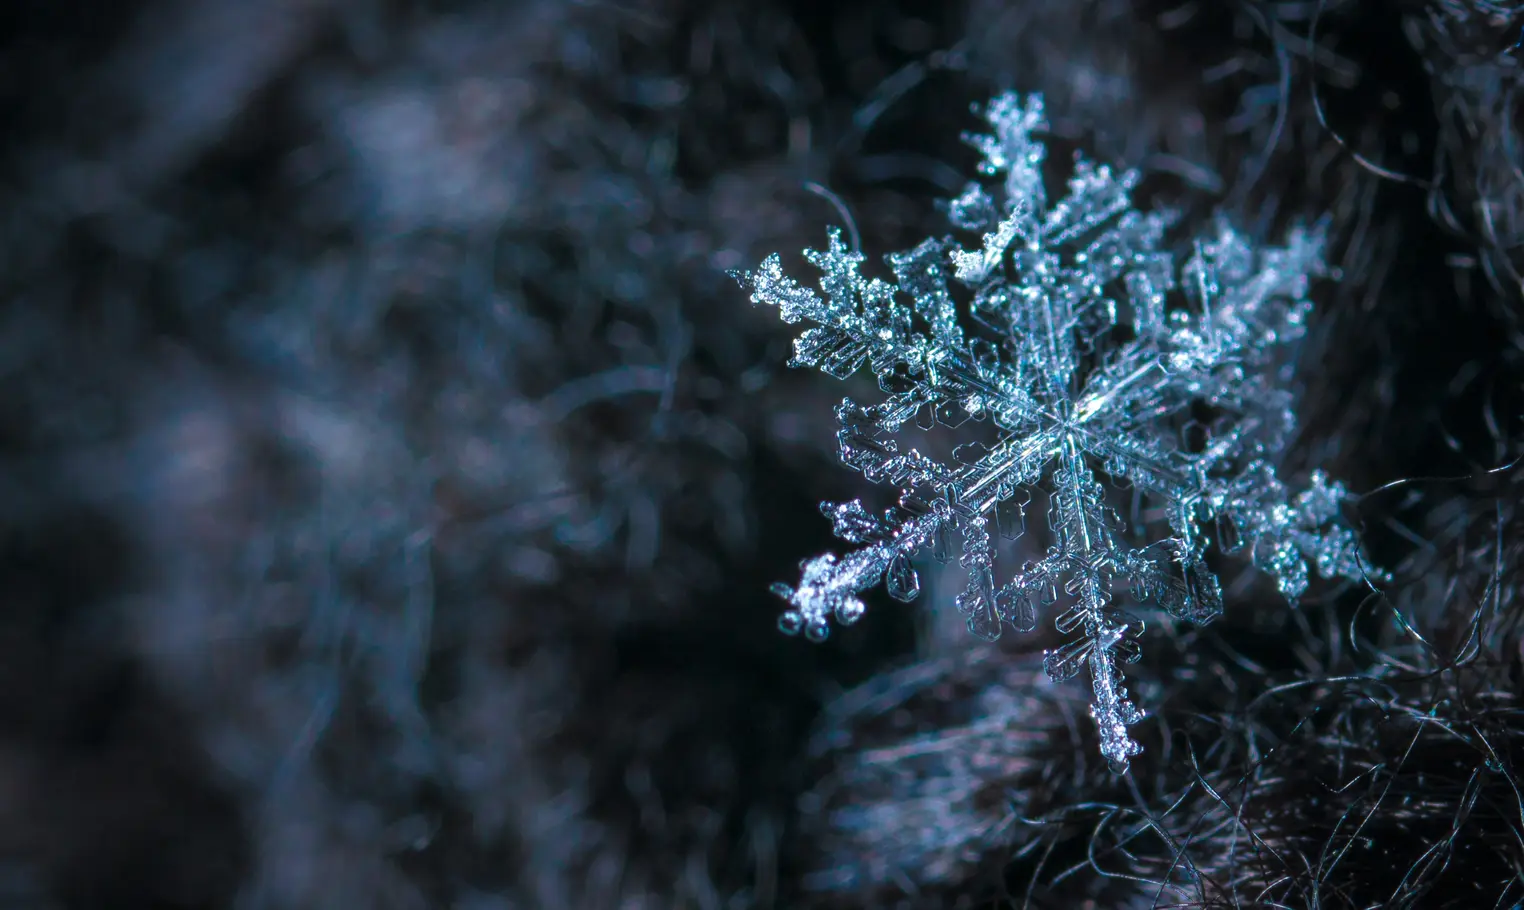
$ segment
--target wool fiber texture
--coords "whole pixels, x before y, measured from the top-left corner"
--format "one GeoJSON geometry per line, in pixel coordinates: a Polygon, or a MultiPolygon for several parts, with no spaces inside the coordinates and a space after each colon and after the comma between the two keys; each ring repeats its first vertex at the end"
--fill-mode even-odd
{"type": "MultiPolygon", "coordinates": [[[[355,0],[11,2],[0,17],[0,902],[29,910],[143,907],[255,910],[621,908],[1508,908],[1524,900],[1524,425],[1524,138],[1520,132],[1524,7],[1486,0],[959,0],[950,3],[613,0],[607,3],[355,0]],[[904,249],[935,233],[973,163],[970,105],[1009,89],[1046,98],[1050,162],[1076,152],[1141,173],[1139,208],[1173,207],[1196,234],[1220,211],[1261,242],[1297,223],[1323,223],[1339,280],[1322,282],[1295,376],[1302,425],[1285,470],[1324,466],[1360,495],[1350,516],[1389,583],[1320,585],[1296,609],[1229,556],[1218,563],[1227,612],[1211,626],[1156,626],[1129,683],[1150,715],[1131,729],[1145,749],[1124,777],[1100,762],[1082,688],[1042,680],[1042,634],[990,645],[970,638],[956,615],[874,599],[866,620],[817,646],[778,635],[769,584],[832,543],[816,503],[869,490],[836,466],[832,410],[841,388],[784,368],[788,330],[748,304],[726,272],[814,244],[839,223],[867,250],[904,249]]],[[[948,602],[963,580],[956,569],[924,572],[925,604],[948,602]]]]}

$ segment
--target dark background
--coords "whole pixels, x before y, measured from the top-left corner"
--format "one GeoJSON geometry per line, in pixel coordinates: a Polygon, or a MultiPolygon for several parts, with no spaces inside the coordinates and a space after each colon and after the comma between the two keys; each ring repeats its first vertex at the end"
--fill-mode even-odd
{"type": "Polygon", "coordinates": [[[1524,898],[1518,697],[1520,266],[1524,181],[1518,102],[1523,13],[1484,0],[795,2],[388,2],[384,0],[159,0],[135,4],[14,0],[0,9],[0,908],[491,908],[1507,906],[1524,898]],[[913,608],[876,596],[866,620],[818,647],[778,635],[768,585],[832,543],[816,502],[869,494],[834,458],[834,381],[783,369],[789,332],[724,274],[822,243],[840,197],[871,253],[902,249],[943,228],[937,206],[972,173],[969,106],[1004,88],[1046,95],[1056,183],[1074,149],[1144,174],[1139,203],[1179,207],[1188,235],[1221,210],[1257,239],[1326,217],[1343,280],[1322,285],[1299,374],[1303,426],[1286,470],[1322,465],[1365,496],[1350,516],[1394,578],[1382,596],[1324,585],[1294,611],[1227,561],[1228,615],[1208,629],[1152,628],[1131,684],[1152,717],[1134,729],[1148,751],[1119,779],[1096,757],[1083,686],[1041,683],[1032,640],[975,646],[935,572],[913,608]]]}

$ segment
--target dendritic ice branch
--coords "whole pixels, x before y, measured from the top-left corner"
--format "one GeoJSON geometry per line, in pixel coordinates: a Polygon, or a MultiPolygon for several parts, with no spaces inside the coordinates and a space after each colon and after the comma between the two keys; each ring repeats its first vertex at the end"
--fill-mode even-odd
{"type": "Polygon", "coordinates": [[[1004,182],[988,189],[976,181],[948,206],[954,228],[984,235],[972,251],[945,237],[885,258],[895,283],[860,275],[861,254],[847,250],[834,230],[827,249],[804,254],[822,273],[822,296],[786,277],[777,254],[740,278],[755,303],[777,306],[786,323],[812,323],[796,340],[791,365],[816,367],[840,380],[869,367],[886,397],[869,407],[847,399],[838,406],[840,458],[871,480],[899,488],[898,504],[876,515],[858,501],[821,504],[838,536],[861,547],[842,557],[827,553],[805,562],[799,586],[774,585],[790,606],[779,622],[784,631],[822,640],[829,622],[854,623],[865,609],[858,594],[883,579],[891,596],[909,602],[921,587],[911,557],[927,545],[942,562],[957,555],[969,578],[956,603],[974,634],[993,640],[1007,623],[1022,632],[1035,628],[1039,605],[1054,606],[1057,630],[1073,639],[1044,656],[1047,673],[1057,681],[1089,669],[1103,753],[1119,773],[1140,749],[1126,729],[1143,715],[1128,696],[1117,665],[1137,659],[1142,621],[1116,606],[1117,585],[1181,618],[1206,623],[1222,612],[1222,588],[1203,560],[1210,529],[1221,551],[1244,549],[1292,601],[1306,589],[1310,562],[1323,577],[1365,578],[1356,536],[1338,521],[1345,488],[1316,471],[1296,493],[1277,475],[1275,463],[1294,424],[1286,345],[1303,335],[1309,280],[1326,273],[1318,231],[1294,230],[1284,247],[1256,247],[1220,221],[1214,236],[1199,240],[1181,268],[1163,243],[1170,215],[1135,211],[1129,198],[1138,176],[1078,159],[1065,196],[1049,204],[1043,187],[1042,100],[1006,94],[983,112],[994,134],[968,137],[982,155],[981,174],[1004,182]],[[991,533],[1019,537],[1034,488],[1045,492],[1051,547],[997,585],[991,533]],[[901,447],[894,437],[912,420],[923,430],[982,422],[989,428],[953,450],[950,463],[901,447]],[[1133,490],[1135,529],[1123,523],[1102,480],[1133,490]],[[1141,533],[1166,522],[1170,533],[1146,537],[1141,533]]]}

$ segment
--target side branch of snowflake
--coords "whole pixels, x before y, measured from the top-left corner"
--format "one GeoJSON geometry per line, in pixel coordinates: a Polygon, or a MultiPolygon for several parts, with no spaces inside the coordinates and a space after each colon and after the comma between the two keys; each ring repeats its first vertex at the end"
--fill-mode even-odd
{"type": "Polygon", "coordinates": [[[840,459],[869,478],[897,488],[898,504],[875,516],[858,501],[821,504],[839,537],[860,547],[841,558],[829,553],[807,561],[798,586],[774,585],[790,605],[779,622],[784,631],[824,640],[831,620],[851,624],[865,612],[859,593],[882,581],[897,599],[912,601],[921,587],[911,558],[924,547],[968,569],[968,586],[956,601],[973,634],[993,640],[1006,625],[1029,632],[1042,606],[1056,609],[1055,625],[1070,641],[1046,654],[1048,674],[1062,680],[1089,669],[1103,753],[1120,772],[1140,749],[1126,729],[1142,717],[1123,686],[1119,665],[1136,659],[1143,622],[1116,605],[1115,586],[1124,581],[1133,597],[1200,624],[1223,611],[1220,583],[1204,562],[1210,528],[1221,551],[1243,550],[1294,601],[1307,587],[1310,567],[1326,578],[1367,578],[1355,536],[1338,520],[1346,490],[1317,471],[1295,492],[1278,475],[1275,464],[1295,423],[1286,348],[1304,332],[1309,281],[1325,273],[1319,233],[1297,229],[1282,247],[1256,247],[1219,220],[1215,235],[1198,240],[1182,266],[1163,244],[1170,216],[1136,211],[1129,200],[1138,175],[1078,160],[1064,196],[1049,204],[1042,177],[1044,117],[1040,98],[998,97],[983,112],[992,134],[969,136],[994,191],[976,180],[948,206],[954,229],[983,236],[973,250],[942,237],[885,258],[895,282],[862,277],[863,255],[848,250],[833,229],[827,249],[804,254],[823,274],[820,295],[787,277],[776,254],[742,277],[754,303],[776,306],[784,322],[810,324],[795,341],[791,366],[814,367],[842,380],[867,367],[886,397],[869,407],[845,399],[838,408],[840,459]],[[992,534],[1020,536],[1034,488],[1045,491],[1050,545],[1045,555],[996,580],[992,534]],[[950,464],[901,446],[897,438],[911,421],[925,431],[983,421],[994,429],[956,448],[950,464]],[[1128,528],[1111,506],[1102,478],[1128,486],[1162,507],[1168,529],[1128,528]]]}

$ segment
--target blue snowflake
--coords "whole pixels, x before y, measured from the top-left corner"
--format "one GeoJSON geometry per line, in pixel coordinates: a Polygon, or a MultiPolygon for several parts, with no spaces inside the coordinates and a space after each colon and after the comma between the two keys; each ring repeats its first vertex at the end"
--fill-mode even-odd
{"type": "Polygon", "coordinates": [[[798,586],[774,586],[790,605],[779,622],[784,631],[824,640],[830,618],[848,625],[865,612],[859,593],[884,579],[892,597],[912,601],[921,587],[911,557],[927,545],[942,562],[958,555],[969,581],[956,603],[974,634],[994,640],[1005,624],[1026,632],[1036,627],[1039,605],[1054,606],[1056,628],[1071,640],[1044,655],[1047,673],[1057,681],[1089,669],[1102,752],[1119,773],[1140,748],[1126,730],[1143,716],[1126,691],[1117,665],[1137,659],[1143,622],[1114,604],[1117,582],[1129,584],[1132,597],[1199,624],[1222,613],[1221,585],[1203,559],[1211,528],[1221,551],[1244,549],[1292,601],[1306,590],[1310,563],[1322,577],[1366,578],[1356,536],[1338,521],[1346,490],[1317,471],[1294,493],[1274,467],[1294,424],[1287,346],[1304,333],[1309,280],[1327,273],[1318,231],[1293,230],[1285,247],[1256,248],[1219,220],[1214,237],[1197,241],[1182,270],[1162,244],[1171,216],[1134,210],[1129,197],[1138,177],[1078,159],[1065,196],[1050,205],[1043,185],[1042,100],[1005,94],[984,110],[993,134],[966,137],[982,155],[981,174],[1004,181],[992,192],[973,182],[948,208],[955,229],[983,233],[982,246],[968,251],[946,237],[885,258],[895,283],[861,276],[862,254],[848,250],[835,230],[825,251],[805,251],[821,272],[824,297],[786,277],[777,254],[740,278],[756,303],[775,305],[786,323],[812,323],[795,341],[792,366],[811,366],[841,380],[868,366],[886,397],[870,407],[846,399],[838,406],[840,459],[870,479],[898,487],[898,504],[877,516],[857,501],[821,504],[839,537],[861,548],[807,560],[798,586]],[[991,532],[1019,537],[1034,490],[1045,490],[1050,548],[997,586],[991,532]],[[923,431],[980,421],[992,427],[952,451],[951,463],[900,446],[894,437],[913,420],[923,431]],[[1101,479],[1135,492],[1133,515],[1163,518],[1129,530],[1101,479]],[[1170,532],[1140,546],[1134,532],[1165,522],[1170,532]]]}

